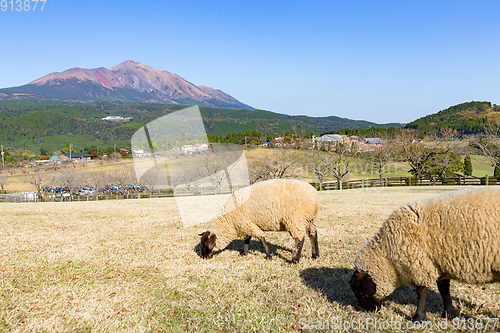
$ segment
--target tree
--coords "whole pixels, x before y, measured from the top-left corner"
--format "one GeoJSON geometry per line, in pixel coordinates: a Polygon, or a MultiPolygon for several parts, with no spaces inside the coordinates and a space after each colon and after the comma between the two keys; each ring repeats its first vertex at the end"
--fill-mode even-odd
{"type": "Polygon", "coordinates": [[[106,172],[105,173],[97,172],[95,173],[90,174],[87,176],[87,180],[92,187],[94,188],[95,192],[95,200],[98,200],[99,193],[99,189],[103,189],[107,182],[107,181],[110,177],[110,174],[106,172]]]}
{"type": "MultiPolygon", "coordinates": [[[[420,142],[415,142],[414,138],[417,132],[414,130],[402,130],[398,141],[400,142],[398,149],[402,158],[407,161],[410,167],[409,171],[416,179],[420,179],[425,176],[428,176],[433,173],[431,169],[435,162],[440,160],[435,156],[442,154],[449,154],[451,147],[449,143],[442,149],[439,144],[433,147],[428,147],[420,142]]],[[[440,143],[449,142],[445,139],[441,139],[440,143]]]]}
{"type": "Polygon", "coordinates": [[[480,136],[478,136],[471,140],[471,145],[479,150],[482,154],[488,158],[492,167],[495,167],[500,164],[500,123],[490,124],[483,126],[483,134],[480,136]]]}
{"type": "Polygon", "coordinates": [[[315,149],[312,153],[307,156],[303,164],[304,169],[314,174],[316,180],[319,184],[319,190],[322,191],[322,184],[326,179],[329,175],[330,171],[325,162],[320,155],[325,153],[315,149]]]}
{"type": "Polygon", "coordinates": [[[456,172],[464,169],[464,165],[462,161],[460,155],[452,151],[448,150],[448,151],[442,153],[438,153],[432,157],[429,161],[430,165],[427,169],[426,175],[430,178],[434,176],[441,178],[449,177],[454,176],[454,172],[456,172]]]}
{"type": "Polygon", "coordinates": [[[168,176],[164,170],[161,169],[165,166],[155,166],[146,171],[140,178],[140,183],[147,186],[149,190],[154,191],[156,187],[161,186],[165,186],[169,185],[169,181],[168,176]]]}
{"type": "Polygon", "coordinates": [[[326,147],[327,154],[322,159],[328,169],[337,182],[338,188],[342,190],[342,182],[344,178],[349,172],[353,170],[355,166],[352,162],[359,152],[360,147],[359,142],[353,140],[349,142],[336,142],[326,147]]]}
{"type": "Polygon", "coordinates": [[[2,191],[2,193],[6,194],[5,190],[5,186],[8,184],[9,180],[8,175],[2,174],[0,174],[0,187],[2,191]]]}
{"type": "Polygon", "coordinates": [[[464,159],[464,170],[463,168],[464,175],[468,176],[472,176],[473,170],[471,159],[471,158],[468,154],[464,159]]]}
{"type": "Polygon", "coordinates": [[[296,163],[297,152],[284,144],[283,140],[279,140],[277,148],[273,148],[271,154],[266,154],[264,158],[256,161],[249,165],[250,169],[250,182],[253,183],[264,180],[271,179],[289,178],[292,177],[291,169],[296,163]]]}
{"type": "Polygon", "coordinates": [[[59,173],[58,178],[58,182],[64,186],[69,192],[71,196],[72,197],[74,193],[75,187],[81,184],[82,179],[83,181],[83,176],[80,172],[73,170],[68,169],[64,169],[59,173]]]}
{"type": "Polygon", "coordinates": [[[385,139],[386,142],[381,146],[376,148],[372,151],[368,152],[368,160],[372,165],[375,169],[378,175],[380,180],[382,180],[383,175],[389,172],[388,166],[393,159],[394,155],[394,144],[385,139]]]}
{"type": "Polygon", "coordinates": [[[494,173],[494,177],[496,178],[500,178],[500,166],[498,163],[496,166],[495,164],[494,173]]]}
{"type": "Polygon", "coordinates": [[[134,169],[130,167],[125,167],[114,173],[113,177],[112,177],[115,184],[120,185],[118,186],[123,187],[127,185],[131,185],[132,183],[136,183],[136,178],[134,169]]]}
{"type": "Polygon", "coordinates": [[[39,173],[34,174],[30,175],[30,182],[35,188],[37,193],[37,197],[38,199],[41,198],[41,194],[44,184],[45,186],[46,181],[44,175],[39,173]]]}
{"type": "Polygon", "coordinates": [[[75,153],[76,152],[72,146],[68,141],[65,145],[65,148],[63,149],[63,153],[69,153],[71,150],[71,153],[75,153]]]}

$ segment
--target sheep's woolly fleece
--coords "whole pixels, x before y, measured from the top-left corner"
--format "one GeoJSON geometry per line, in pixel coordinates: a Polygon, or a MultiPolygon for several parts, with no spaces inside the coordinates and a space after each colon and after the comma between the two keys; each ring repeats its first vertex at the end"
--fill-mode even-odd
{"type": "Polygon", "coordinates": [[[236,192],[231,196],[222,209],[218,217],[211,221],[209,230],[217,235],[217,244],[215,250],[222,250],[235,238],[247,239],[249,236],[258,238],[264,236],[264,231],[283,231],[287,230],[294,239],[301,239],[305,237],[308,224],[312,234],[316,229],[314,223],[318,210],[318,194],[314,187],[304,181],[276,179],[261,182],[236,192]]]}
{"type": "Polygon", "coordinates": [[[491,283],[500,280],[500,188],[488,187],[486,188],[475,188],[447,193],[409,203],[395,210],[384,223],[376,235],[361,248],[355,260],[355,269],[369,273],[377,287],[375,296],[386,297],[399,285],[404,284],[413,288],[417,286],[432,287],[438,279],[446,278],[473,284],[491,283]]]}

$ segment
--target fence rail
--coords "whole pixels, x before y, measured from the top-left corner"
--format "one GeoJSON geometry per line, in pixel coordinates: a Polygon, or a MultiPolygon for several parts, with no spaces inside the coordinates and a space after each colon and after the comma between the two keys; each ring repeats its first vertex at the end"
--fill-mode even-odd
{"type": "Polygon", "coordinates": [[[12,193],[9,195],[0,195],[0,202],[64,202],[91,201],[112,200],[135,199],[156,198],[173,197],[172,191],[152,191],[152,192],[117,194],[84,195],[63,196],[59,194],[51,194],[43,193],[39,198],[35,195],[27,195],[24,193],[12,193]]]}
{"type": "MultiPolygon", "coordinates": [[[[341,184],[336,182],[325,182],[320,184],[316,182],[310,183],[318,190],[340,190],[379,187],[406,186],[429,186],[452,185],[463,186],[496,185],[500,185],[500,178],[486,176],[481,178],[477,177],[469,177],[458,175],[454,177],[426,179],[418,179],[410,177],[390,177],[379,179],[368,179],[344,181],[341,184]]],[[[140,193],[112,194],[88,195],[82,196],[76,195],[63,197],[59,194],[44,194],[40,198],[34,197],[30,197],[23,193],[12,193],[4,195],[0,195],[0,202],[58,202],[81,201],[115,200],[132,199],[156,198],[173,197],[175,193],[165,190],[159,190],[140,193]]],[[[222,194],[229,194],[233,191],[225,191],[220,192],[212,190],[201,190],[197,192],[176,192],[174,196],[192,196],[222,194]]],[[[242,187],[234,187],[233,192],[237,190],[242,187]]]]}
{"type": "Polygon", "coordinates": [[[408,177],[391,177],[379,179],[367,179],[338,182],[327,182],[321,183],[321,188],[319,183],[311,183],[317,190],[337,190],[361,188],[378,187],[405,186],[428,186],[451,185],[455,185],[459,186],[466,185],[472,186],[487,185],[495,185],[500,184],[500,178],[496,178],[487,176],[482,178],[457,175],[454,177],[440,178],[424,179],[426,178],[419,179],[408,177]]]}
{"type": "MultiPolygon", "coordinates": [[[[134,193],[110,194],[88,195],[76,195],[70,196],[69,194],[66,196],[60,194],[46,193],[42,193],[39,197],[34,194],[37,192],[25,192],[27,193],[12,192],[5,195],[0,195],[0,202],[51,202],[90,201],[113,200],[134,199],[157,198],[173,197],[174,193],[172,190],[157,190],[153,191],[134,193]]],[[[239,189],[243,188],[245,186],[234,186],[231,191],[229,188],[225,188],[220,191],[212,188],[200,188],[195,191],[188,191],[184,190],[176,191],[175,196],[192,196],[224,194],[230,194],[239,189]]]]}

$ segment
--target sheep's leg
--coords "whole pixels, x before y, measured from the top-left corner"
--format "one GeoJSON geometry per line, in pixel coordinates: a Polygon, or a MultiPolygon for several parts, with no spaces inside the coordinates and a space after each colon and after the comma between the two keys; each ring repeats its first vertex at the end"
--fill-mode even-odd
{"type": "Polygon", "coordinates": [[[265,251],[266,255],[266,259],[271,260],[272,258],[272,256],[268,245],[264,237],[265,236],[262,236],[258,238],[262,245],[265,251]]]}
{"type": "Polygon", "coordinates": [[[416,289],[418,300],[417,309],[412,319],[415,322],[419,322],[424,321],[426,320],[426,316],[427,298],[429,288],[423,287],[418,286],[416,289]]]}
{"type": "Polygon", "coordinates": [[[318,243],[317,232],[315,229],[314,233],[309,235],[310,241],[311,241],[312,253],[312,259],[317,259],[319,256],[319,250],[318,243]]]}
{"type": "Polygon", "coordinates": [[[295,239],[295,248],[293,252],[292,259],[291,263],[298,263],[301,256],[301,254],[304,242],[305,237],[304,236],[301,240],[299,239],[295,239]]]}
{"type": "Polygon", "coordinates": [[[450,293],[450,282],[450,279],[440,280],[437,283],[438,289],[442,297],[444,306],[444,310],[442,314],[443,319],[444,318],[454,318],[458,315],[457,314],[452,304],[450,293]]]}
{"type": "Polygon", "coordinates": [[[248,237],[248,239],[246,239],[244,245],[243,250],[241,254],[243,256],[247,255],[249,250],[249,246],[251,238],[252,237],[248,237]]]}

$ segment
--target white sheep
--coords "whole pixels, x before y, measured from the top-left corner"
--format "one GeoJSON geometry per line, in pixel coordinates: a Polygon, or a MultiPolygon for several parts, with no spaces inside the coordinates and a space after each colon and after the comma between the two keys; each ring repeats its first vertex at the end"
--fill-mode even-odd
{"type": "Polygon", "coordinates": [[[500,281],[500,188],[486,187],[451,192],[409,203],[395,210],[385,222],[376,235],[359,250],[355,262],[355,271],[350,281],[350,285],[362,307],[370,311],[380,308],[381,301],[401,284],[417,289],[418,301],[417,309],[413,317],[414,322],[426,320],[426,303],[428,291],[436,282],[444,304],[443,316],[452,317],[457,316],[450,299],[450,279],[472,284],[492,283],[500,281]]]}
{"type": "Polygon", "coordinates": [[[264,237],[264,231],[288,231],[295,240],[295,247],[292,257],[292,263],[297,263],[300,258],[305,236],[307,232],[311,241],[313,260],[319,256],[316,227],[314,223],[318,210],[318,196],[314,187],[304,181],[287,179],[275,179],[257,183],[233,193],[222,209],[219,215],[211,221],[208,231],[201,233],[201,252],[203,258],[210,258],[214,253],[223,249],[234,239],[239,238],[245,240],[242,256],[247,254],[251,237],[258,238],[265,250],[267,259],[271,259],[271,253],[264,237]]]}

